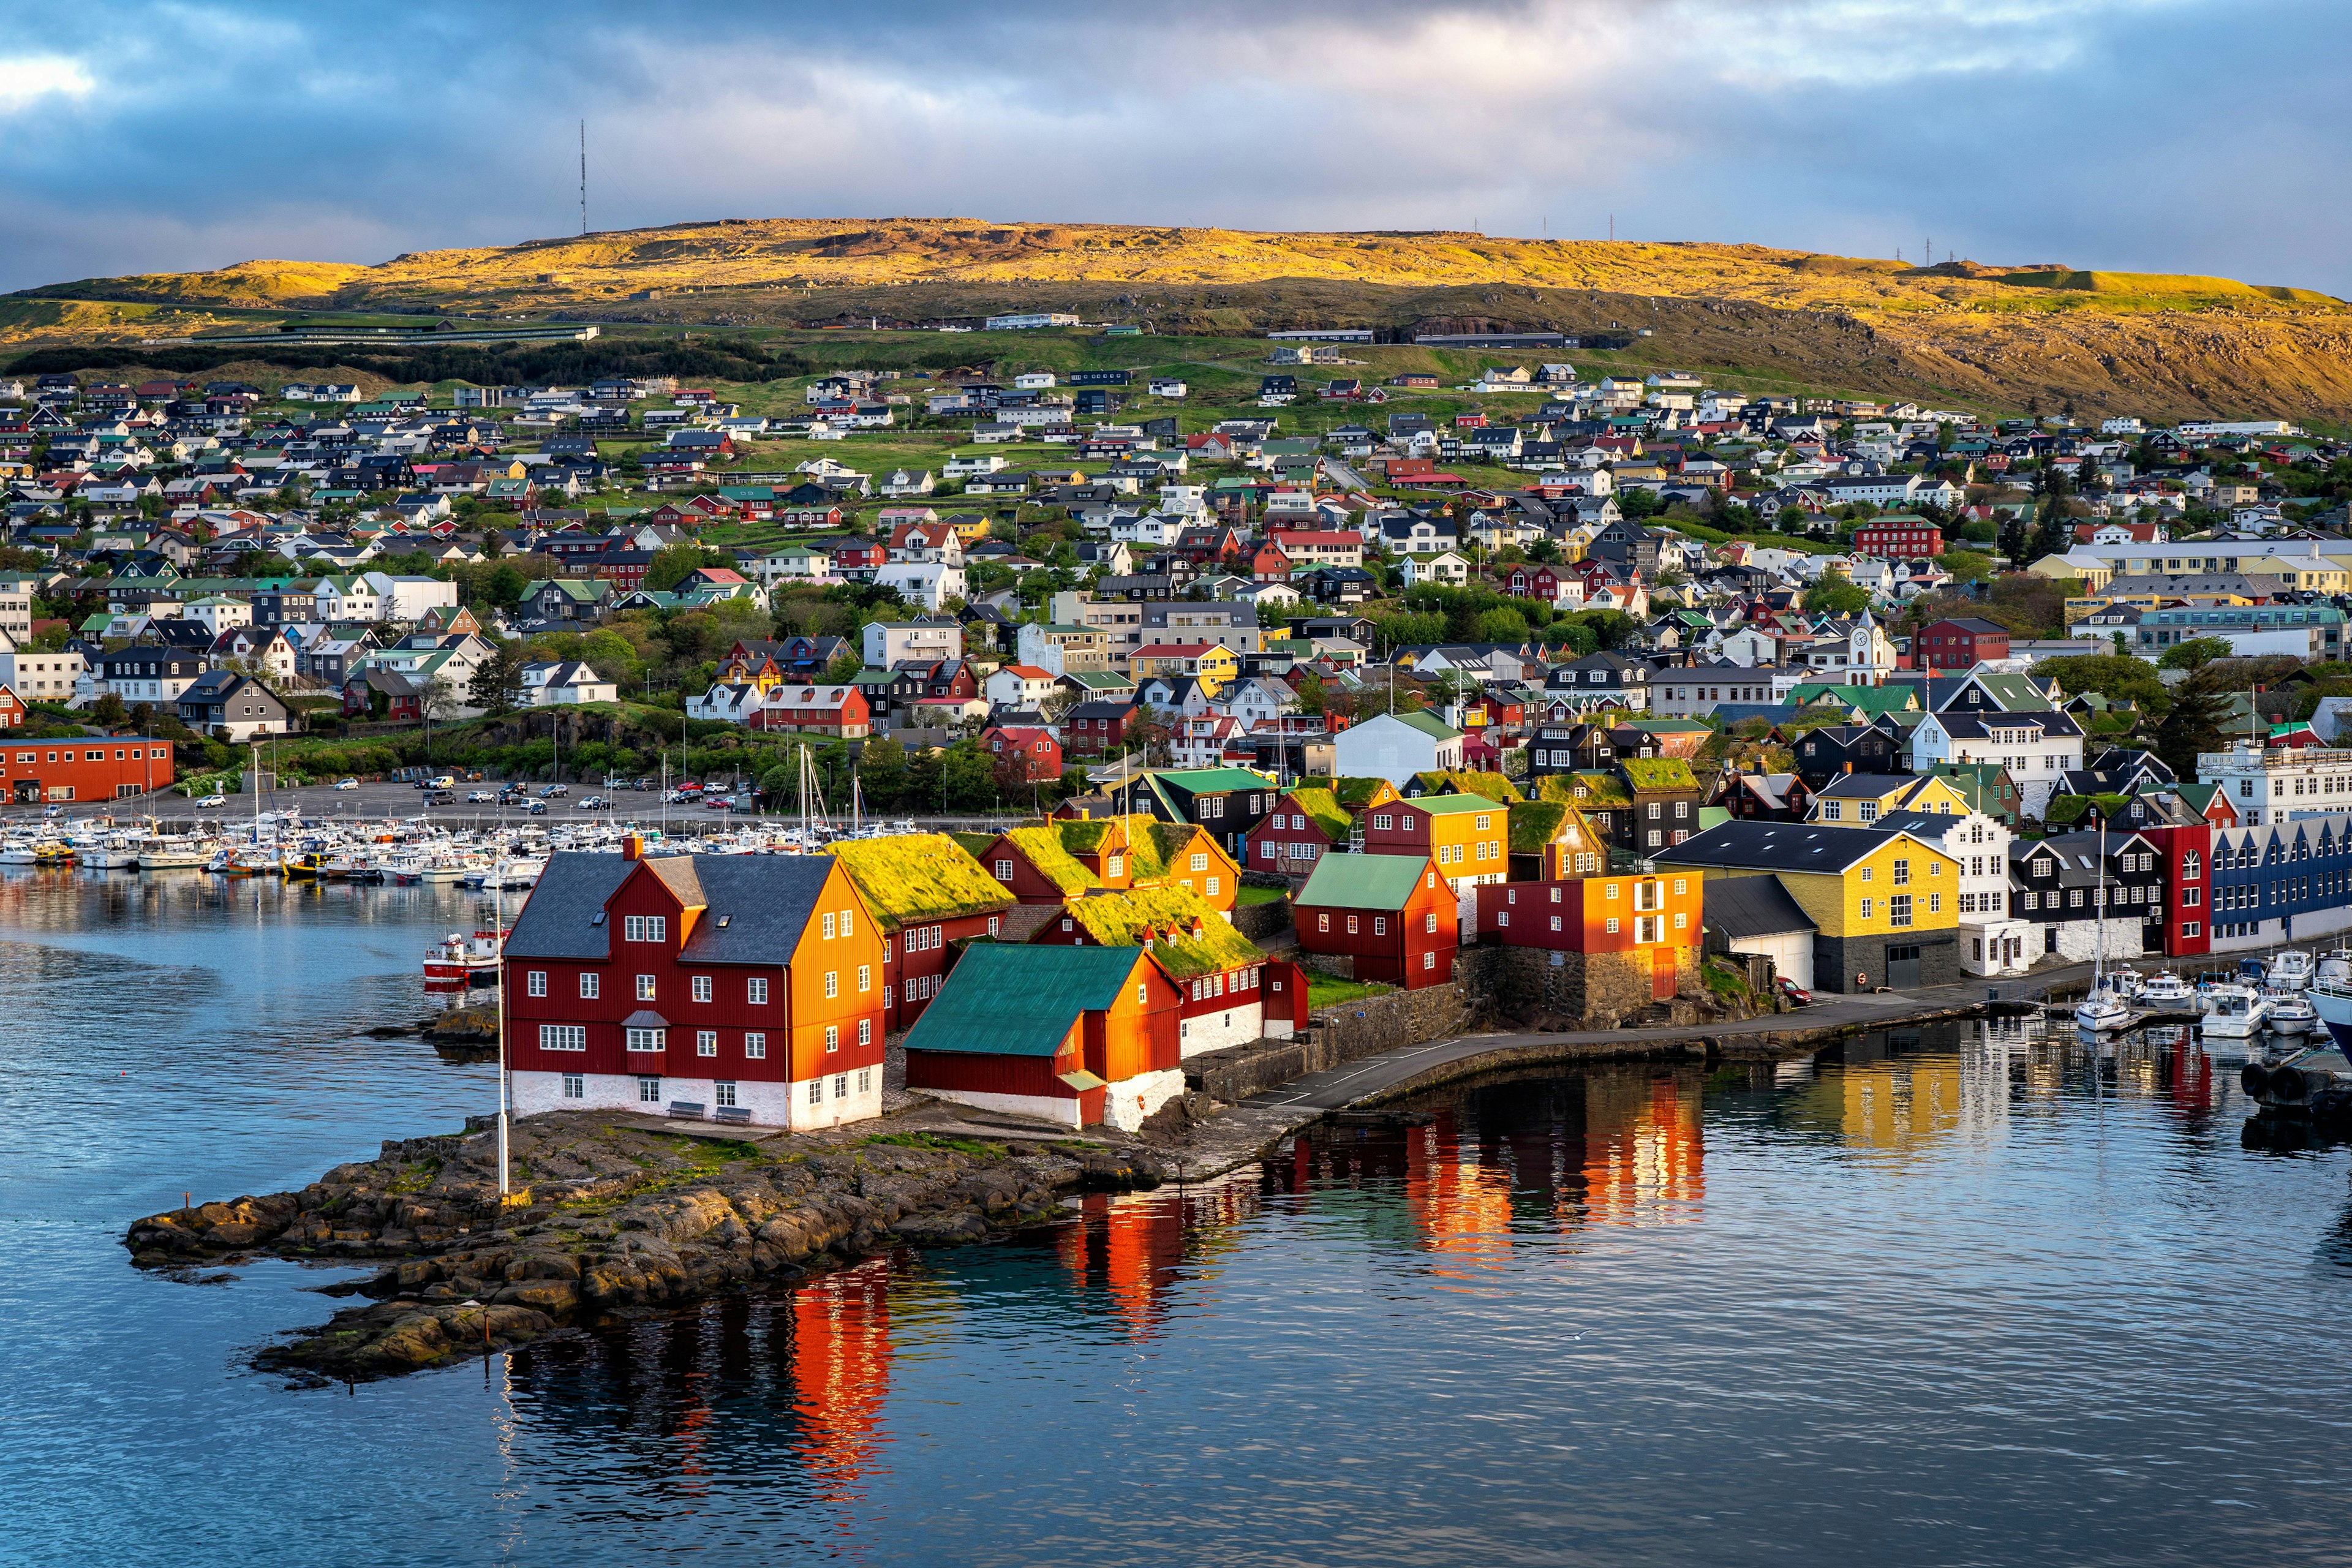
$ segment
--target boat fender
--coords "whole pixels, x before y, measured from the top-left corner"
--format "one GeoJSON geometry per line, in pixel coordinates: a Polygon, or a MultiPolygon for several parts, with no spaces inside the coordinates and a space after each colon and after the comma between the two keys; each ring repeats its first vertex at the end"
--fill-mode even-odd
{"type": "Polygon", "coordinates": [[[2269,1087],[2272,1100],[2277,1103],[2290,1105],[2302,1104],[2308,1100],[2312,1088],[2303,1068],[2283,1065],[2271,1070],[2269,1087]]]}
{"type": "Polygon", "coordinates": [[[2259,1100],[2266,1098],[2269,1092],[2270,1069],[2259,1063],[2249,1062],[2242,1069],[2240,1080],[2242,1089],[2249,1096],[2259,1100]]]}

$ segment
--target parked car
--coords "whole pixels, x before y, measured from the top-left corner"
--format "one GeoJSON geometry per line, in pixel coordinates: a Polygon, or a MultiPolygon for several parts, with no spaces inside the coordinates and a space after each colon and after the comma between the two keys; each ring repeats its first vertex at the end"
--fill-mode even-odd
{"type": "Polygon", "coordinates": [[[467,800],[469,804],[479,804],[483,803],[495,804],[499,798],[496,793],[488,790],[475,790],[468,793],[467,800]]]}
{"type": "Polygon", "coordinates": [[[1776,979],[1780,994],[1794,1006],[1809,1006],[1812,999],[1811,992],[1798,985],[1789,976],[1780,976],[1776,979]]]}
{"type": "Polygon", "coordinates": [[[591,795],[575,804],[575,809],[593,811],[598,810],[609,810],[613,808],[612,802],[602,796],[591,795]]]}
{"type": "Polygon", "coordinates": [[[705,786],[700,783],[689,781],[681,784],[678,787],[678,793],[683,795],[698,795],[703,793],[705,786]]]}
{"type": "Polygon", "coordinates": [[[346,777],[338,781],[334,786],[337,791],[354,790],[359,788],[359,781],[354,777],[346,777]]]}
{"type": "Polygon", "coordinates": [[[520,803],[520,807],[526,815],[545,815],[548,808],[542,801],[530,800],[520,803]]]}
{"type": "Polygon", "coordinates": [[[692,794],[683,789],[675,789],[663,798],[669,804],[681,804],[688,802],[696,798],[696,794],[692,794]]]}
{"type": "Polygon", "coordinates": [[[703,803],[706,808],[711,810],[729,810],[735,805],[734,796],[723,795],[711,795],[704,797],[703,803]]]}
{"type": "Polygon", "coordinates": [[[227,804],[226,796],[217,793],[214,793],[198,798],[194,803],[195,809],[215,809],[225,807],[227,804]]]}
{"type": "Polygon", "coordinates": [[[552,784],[542,788],[539,793],[541,799],[550,799],[566,797],[569,794],[568,786],[561,784],[552,784]]]}

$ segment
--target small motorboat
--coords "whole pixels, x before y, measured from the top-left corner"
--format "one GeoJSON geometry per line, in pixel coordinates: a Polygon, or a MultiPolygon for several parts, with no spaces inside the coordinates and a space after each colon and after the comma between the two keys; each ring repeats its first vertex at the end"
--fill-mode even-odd
{"type": "Polygon", "coordinates": [[[2137,1016],[2116,993],[2103,986],[2091,992],[2074,1010],[2074,1019],[2079,1029],[2092,1033],[2110,1032],[2128,1027],[2137,1016]]]}
{"type": "Polygon", "coordinates": [[[2198,993],[2181,977],[2168,971],[2163,971],[2147,979],[2138,992],[2137,1001],[2143,1006],[2152,1009],[2196,1011],[2198,993]]]}
{"type": "Polygon", "coordinates": [[[2271,1010],[2263,994],[2249,986],[2231,983],[2212,985],[2205,994],[2205,1012],[2198,1026],[2200,1037],[2209,1056],[2244,1056],[2249,1041],[2260,1031],[2271,1010]]]}
{"type": "Polygon", "coordinates": [[[424,976],[430,985],[467,985],[494,982],[498,974],[501,940],[499,931],[477,930],[470,938],[453,932],[427,952],[424,963],[424,976]]]}
{"type": "Polygon", "coordinates": [[[2265,971],[2265,983],[2273,991],[2300,991],[2311,984],[2315,972],[2314,961],[2308,952],[2297,950],[2285,950],[2273,955],[2265,971]]]}
{"type": "Polygon", "coordinates": [[[2267,994],[2264,999],[2268,1011],[2263,1023],[2267,1028],[2279,1035],[2300,1037],[2320,1029],[2322,1026],[2319,1014],[2309,998],[2297,991],[2267,994]]]}

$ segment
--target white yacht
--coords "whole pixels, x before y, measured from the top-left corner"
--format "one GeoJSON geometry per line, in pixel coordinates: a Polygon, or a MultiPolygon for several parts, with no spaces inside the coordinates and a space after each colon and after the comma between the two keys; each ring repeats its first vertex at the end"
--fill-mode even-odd
{"type": "Polygon", "coordinates": [[[2339,949],[2326,954],[2319,960],[2307,995],[2316,1014],[2339,1047],[2352,1048],[2352,949],[2339,949]]]}
{"type": "Polygon", "coordinates": [[[2074,1017],[2078,1027],[2090,1033],[2102,1033],[2128,1027],[2137,1016],[2126,1005],[2124,999],[2112,990],[2103,987],[2092,991],[2075,1009],[2074,1017]]]}
{"type": "Polygon", "coordinates": [[[2242,1054],[2247,1043],[2263,1026],[2270,1009],[2263,995],[2250,986],[2222,983],[2208,988],[2204,997],[2205,1011],[2199,1026],[2200,1039],[2206,1045],[2208,1056],[2216,1054],[2216,1044],[2242,1054]]]}
{"type": "Polygon", "coordinates": [[[2282,991],[2299,991],[2309,985],[2314,976],[2315,966],[2310,953],[2297,950],[2286,950],[2274,954],[2267,967],[2264,979],[2271,989],[2282,991]]]}
{"type": "Polygon", "coordinates": [[[2322,1029],[2320,1017],[2308,996],[2297,992],[2266,994],[2267,1013],[2264,1021],[2265,1026],[2277,1035],[2300,1037],[2322,1029]]]}
{"type": "Polygon", "coordinates": [[[2163,971],[2147,980],[2138,992],[2137,1001],[2149,1009],[2195,1011],[2198,1000],[2197,991],[2179,976],[2168,971],[2163,971]]]}

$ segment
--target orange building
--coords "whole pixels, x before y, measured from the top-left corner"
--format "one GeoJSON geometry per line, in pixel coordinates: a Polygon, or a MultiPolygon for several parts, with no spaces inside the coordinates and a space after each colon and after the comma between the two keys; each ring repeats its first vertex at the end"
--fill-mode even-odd
{"type": "Polygon", "coordinates": [[[1372,809],[1365,815],[1365,850],[1371,854],[1404,855],[1430,859],[1459,895],[1478,885],[1507,879],[1510,808],[1482,795],[1464,794],[1398,800],[1372,809]]]}
{"type": "Polygon", "coordinates": [[[1703,879],[1695,872],[1590,876],[1572,879],[1482,886],[1476,889],[1476,929],[1483,942],[1586,955],[1588,977],[1593,976],[1597,958],[1619,987],[1633,977],[1646,983],[1651,998],[1671,997],[1696,973],[1703,935],[1703,879]]]}
{"type": "Polygon", "coordinates": [[[1130,1131],[1185,1088],[1181,1064],[1181,1002],[1176,985],[1140,947],[977,944],[969,949],[937,997],[905,1038],[908,1087],[978,1107],[1013,1112],[1079,1128],[1102,1122],[1130,1131]]]}
{"type": "Polygon", "coordinates": [[[997,835],[962,834],[954,836],[991,875],[1024,904],[1056,904],[1097,891],[1180,887],[1229,919],[1238,899],[1240,868],[1208,830],[1188,823],[1165,823],[1143,815],[1087,818],[1054,818],[997,835]]]}

